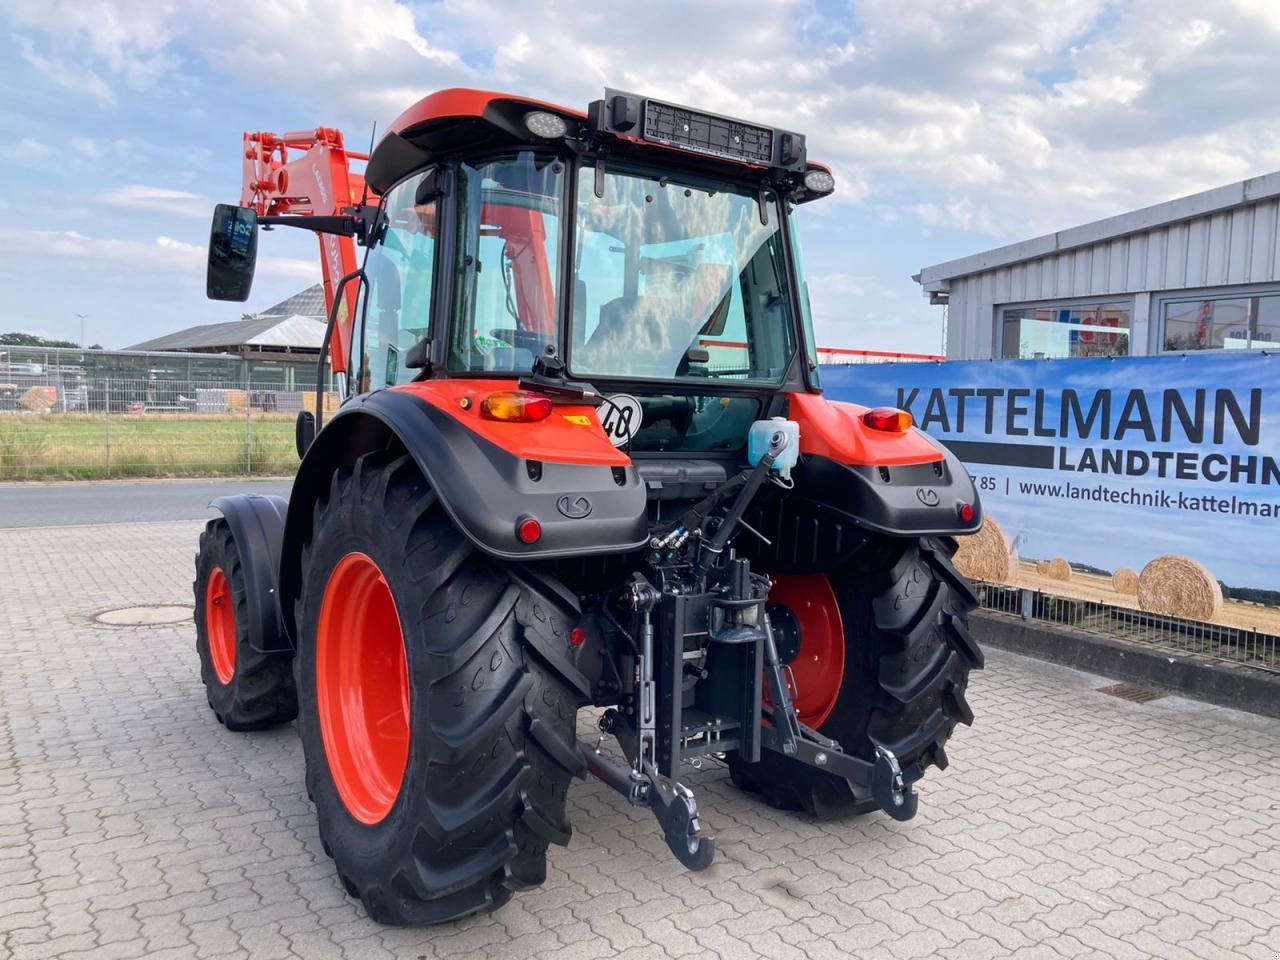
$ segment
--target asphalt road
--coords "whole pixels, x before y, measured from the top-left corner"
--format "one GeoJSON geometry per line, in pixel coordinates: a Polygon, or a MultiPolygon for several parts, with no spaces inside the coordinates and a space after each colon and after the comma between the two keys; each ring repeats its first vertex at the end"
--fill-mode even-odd
{"type": "Polygon", "coordinates": [[[214,514],[207,505],[216,497],[237,493],[264,493],[288,497],[291,481],[276,479],[206,479],[202,480],[138,480],[35,483],[0,483],[0,529],[57,526],[203,519],[214,514]]]}

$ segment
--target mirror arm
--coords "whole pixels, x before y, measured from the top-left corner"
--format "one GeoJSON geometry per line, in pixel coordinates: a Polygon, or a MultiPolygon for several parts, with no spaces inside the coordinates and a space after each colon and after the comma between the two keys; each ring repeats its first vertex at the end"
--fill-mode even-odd
{"type": "Polygon", "coordinates": [[[356,207],[348,214],[329,216],[291,215],[272,215],[258,217],[258,223],[267,229],[277,226],[295,227],[317,233],[332,234],[358,238],[361,243],[367,245],[367,241],[377,217],[377,207],[356,207]]]}

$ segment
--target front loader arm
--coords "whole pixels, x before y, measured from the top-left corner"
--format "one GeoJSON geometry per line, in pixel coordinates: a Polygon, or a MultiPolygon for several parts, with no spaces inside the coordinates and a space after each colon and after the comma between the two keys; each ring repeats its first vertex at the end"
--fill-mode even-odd
{"type": "MultiPolygon", "coordinates": [[[[349,169],[351,160],[367,160],[367,154],[346,151],[341,131],[329,128],[284,133],[245,132],[243,143],[243,168],[241,205],[253,207],[260,217],[284,215],[335,216],[359,204],[366,190],[364,176],[349,169]]],[[[318,236],[327,312],[332,311],[340,279],[358,267],[353,237],[320,232],[318,236]]],[[[338,308],[336,334],[331,345],[331,363],[334,373],[346,372],[350,366],[352,325],[356,304],[356,288],[349,285],[338,308]]]]}

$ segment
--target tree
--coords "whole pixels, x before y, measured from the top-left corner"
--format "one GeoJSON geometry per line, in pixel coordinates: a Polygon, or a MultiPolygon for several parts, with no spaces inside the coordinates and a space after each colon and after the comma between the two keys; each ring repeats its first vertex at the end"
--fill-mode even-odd
{"type": "MultiPolygon", "coordinates": [[[[70,341],[45,338],[30,334],[18,332],[0,334],[0,345],[16,346],[45,347],[79,348],[80,344],[70,341]]],[[[99,343],[92,344],[88,349],[104,349],[99,343]]]]}

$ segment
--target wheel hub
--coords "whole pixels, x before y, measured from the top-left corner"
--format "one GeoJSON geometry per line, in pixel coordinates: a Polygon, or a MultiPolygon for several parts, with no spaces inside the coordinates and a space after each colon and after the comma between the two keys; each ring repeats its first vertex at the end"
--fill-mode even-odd
{"type": "Polygon", "coordinates": [[[768,609],[781,661],[786,664],[795,708],[801,723],[815,729],[820,728],[834,708],[843,684],[846,657],[844,628],[838,603],[828,578],[822,574],[796,576],[784,575],[773,576],[768,609]]]}
{"type": "Polygon", "coordinates": [[[767,609],[780,661],[785,665],[791,664],[799,653],[801,641],[799,625],[794,614],[790,608],[778,603],[768,603],[767,609]]]}
{"type": "Polygon", "coordinates": [[[316,643],[316,682],[317,706],[326,758],[333,782],[348,812],[359,822],[371,825],[383,820],[395,804],[408,762],[409,746],[410,690],[403,632],[392,594],[378,565],[365,553],[351,552],[338,561],[327,582],[321,606],[316,643]]]}

